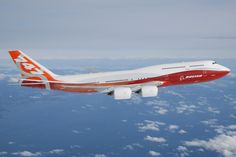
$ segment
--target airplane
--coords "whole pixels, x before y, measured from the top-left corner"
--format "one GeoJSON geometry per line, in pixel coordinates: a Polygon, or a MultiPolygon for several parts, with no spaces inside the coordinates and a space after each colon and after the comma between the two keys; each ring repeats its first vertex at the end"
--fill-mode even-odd
{"type": "Polygon", "coordinates": [[[59,75],[55,74],[48,69],[31,58],[19,50],[11,50],[9,53],[12,59],[20,71],[21,75],[19,82],[21,86],[54,90],[58,90],[68,92],[91,93],[97,92],[106,94],[112,96],[117,100],[129,99],[132,97],[132,93],[137,93],[144,97],[154,97],[158,95],[159,88],[168,86],[198,83],[205,82],[221,78],[230,73],[230,69],[218,64],[214,61],[210,60],[199,61],[157,65],[140,68],[132,70],[104,72],[74,75],[59,75]]]}

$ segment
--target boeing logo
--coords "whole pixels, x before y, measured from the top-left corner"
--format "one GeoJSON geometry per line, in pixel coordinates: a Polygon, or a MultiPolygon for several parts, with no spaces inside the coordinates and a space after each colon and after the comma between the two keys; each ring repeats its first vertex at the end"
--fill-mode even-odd
{"type": "Polygon", "coordinates": [[[199,75],[190,75],[185,77],[185,79],[198,78],[204,76],[201,74],[199,75]]]}

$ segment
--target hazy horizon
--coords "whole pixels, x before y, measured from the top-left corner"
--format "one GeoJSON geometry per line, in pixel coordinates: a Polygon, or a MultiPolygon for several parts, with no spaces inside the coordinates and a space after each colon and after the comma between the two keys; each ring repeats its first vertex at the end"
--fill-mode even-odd
{"type": "Polygon", "coordinates": [[[235,18],[236,12],[236,1],[231,0],[227,1],[219,0],[201,0],[197,1],[191,0],[172,0],[168,1],[162,0],[155,0],[145,1],[137,0],[115,1],[105,0],[97,1],[93,0],[67,1],[31,1],[24,0],[20,1],[4,1],[0,2],[0,17],[1,21],[0,30],[1,34],[0,39],[1,44],[0,47],[1,53],[0,58],[8,58],[7,50],[18,49],[37,59],[62,59],[97,58],[206,58],[236,58],[236,22],[235,18]]]}

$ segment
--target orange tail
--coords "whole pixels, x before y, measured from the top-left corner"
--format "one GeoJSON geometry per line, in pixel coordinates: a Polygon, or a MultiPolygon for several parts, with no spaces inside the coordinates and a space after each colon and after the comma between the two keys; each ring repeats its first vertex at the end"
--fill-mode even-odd
{"type": "Polygon", "coordinates": [[[26,55],[22,52],[18,50],[10,50],[9,53],[14,62],[20,71],[21,73],[22,78],[21,82],[23,86],[24,81],[29,82],[35,81],[42,82],[42,84],[45,84],[45,88],[49,88],[50,89],[49,81],[56,81],[55,76],[56,78],[56,75],[46,68],[37,62],[26,55]]]}

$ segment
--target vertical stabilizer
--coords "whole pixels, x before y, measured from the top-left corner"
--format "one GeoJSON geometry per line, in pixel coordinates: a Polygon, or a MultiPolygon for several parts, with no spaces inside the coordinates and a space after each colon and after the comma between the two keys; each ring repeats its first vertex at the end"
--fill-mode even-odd
{"type": "Polygon", "coordinates": [[[34,60],[32,59],[22,52],[18,50],[10,50],[9,53],[12,59],[20,71],[22,77],[21,81],[26,82],[39,81],[42,83],[40,84],[45,84],[45,88],[50,89],[50,86],[49,81],[56,81],[55,77],[56,75],[46,68],[34,60]]]}

